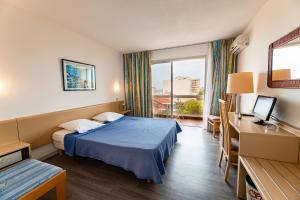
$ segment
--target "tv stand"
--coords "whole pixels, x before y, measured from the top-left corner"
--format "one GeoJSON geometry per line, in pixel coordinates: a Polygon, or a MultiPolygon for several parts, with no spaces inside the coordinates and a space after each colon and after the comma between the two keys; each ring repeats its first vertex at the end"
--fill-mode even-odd
{"type": "Polygon", "coordinates": [[[253,123],[263,126],[267,126],[268,124],[266,121],[262,120],[256,120],[258,121],[253,121],[253,123]]]}

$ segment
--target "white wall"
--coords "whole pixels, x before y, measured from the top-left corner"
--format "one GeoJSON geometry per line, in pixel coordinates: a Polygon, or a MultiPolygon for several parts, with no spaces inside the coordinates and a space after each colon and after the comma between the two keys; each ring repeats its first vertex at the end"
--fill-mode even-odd
{"type": "Polygon", "coordinates": [[[2,86],[0,92],[0,120],[22,116],[48,112],[83,106],[91,105],[115,100],[116,96],[113,91],[113,83],[118,80],[122,92],[118,95],[119,99],[123,99],[123,78],[122,55],[118,52],[101,44],[51,21],[47,19],[8,5],[2,2],[0,5],[0,83],[2,86]],[[97,87],[96,91],[68,92],[64,92],[62,87],[61,58],[64,58],[96,65],[96,79],[97,87]]]}
{"type": "MultiPolygon", "coordinates": [[[[277,105],[273,114],[280,119],[295,126],[300,127],[300,89],[272,89],[267,87],[268,52],[268,45],[296,28],[300,25],[300,0],[269,0],[260,10],[246,29],[244,32],[250,34],[250,45],[239,55],[238,66],[239,71],[253,71],[255,75],[255,88],[257,89],[257,93],[278,97],[277,105]]],[[[255,101],[256,95],[243,95],[242,100],[242,112],[248,112],[252,108],[255,101]]]]}

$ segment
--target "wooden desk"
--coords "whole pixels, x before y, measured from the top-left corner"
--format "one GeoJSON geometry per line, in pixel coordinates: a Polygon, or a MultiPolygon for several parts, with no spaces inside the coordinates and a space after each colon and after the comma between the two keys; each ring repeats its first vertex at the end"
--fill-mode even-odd
{"type": "Polygon", "coordinates": [[[268,129],[267,127],[259,125],[253,123],[255,117],[244,116],[240,121],[234,113],[229,113],[229,121],[231,130],[234,131],[239,138],[239,158],[238,169],[237,192],[237,196],[240,198],[245,199],[246,195],[245,182],[245,177],[247,173],[250,176],[265,200],[277,200],[300,199],[300,167],[298,163],[299,157],[299,137],[281,128],[275,129],[268,129]]]}
{"type": "Polygon", "coordinates": [[[285,162],[298,163],[299,155],[299,137],[283,129],[279,128],[276,130],[272,129],[268,129],[266,126],[262,126],[254,123],[255,119],[254,117],[244,116],[240,121],[235,113],[229,113],[229,122],[231,126],[232,131],[236,132],[236,134],[239,138],[239,155],[246,156],[250,156],[254,157],[274,160],[281,161],[285,162]]]}

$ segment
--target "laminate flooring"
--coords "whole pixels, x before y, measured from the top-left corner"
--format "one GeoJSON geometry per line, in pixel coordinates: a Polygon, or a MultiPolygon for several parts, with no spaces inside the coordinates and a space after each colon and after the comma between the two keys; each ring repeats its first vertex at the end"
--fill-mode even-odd
{"type": "MultiPolygon", "coordinates": [[[[218,139],[213,138],[212,134],[205,131],[199,127],[194,127],[182,126],[184,132],[178,133],[178,141],[171,155],[166,163],[166,173],[163,177],[163,184],[158,184],[148,183],[142,180],[138,180],[132,173],[117,167],[111,166],[99,161],[93,159],[77,157],[69,157],[65,155],[58,155],[50,158],[45,161],[46,162],[59,166],[67,170],[67,177],[68,199],[73,200],[169,200],[229,200],[236,199],[236,183],[237,171],[236,167],[232,167],[229,176],[229,180],[227,184],[224,180],[225,160],[222,164],[222,168],[218,168],[219,152],[219,143],[218,139]]],[[[54,191],[50,191],[40,199],[44,200],[55,199],[55,195],[54,191]]]]}

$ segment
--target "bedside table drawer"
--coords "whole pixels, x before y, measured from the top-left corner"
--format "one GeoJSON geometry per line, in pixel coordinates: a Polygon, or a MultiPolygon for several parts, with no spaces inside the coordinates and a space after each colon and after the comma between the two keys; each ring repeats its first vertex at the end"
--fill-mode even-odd
{"type": "Polygon", "coordinates": [[[20,150],[18,151],[17,151],[13,153],[8,154],[0,157],[0,169],[1,169],[8,166],[13,164],[22,160],[22,151],[20,150]]]}

